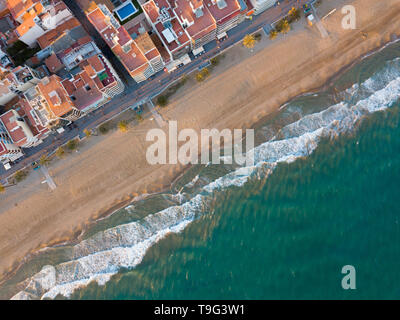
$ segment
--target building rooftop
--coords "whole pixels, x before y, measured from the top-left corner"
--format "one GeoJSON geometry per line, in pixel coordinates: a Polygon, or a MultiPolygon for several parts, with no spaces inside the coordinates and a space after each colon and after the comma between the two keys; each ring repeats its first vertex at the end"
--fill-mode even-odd
{"type": "Polygon", "coordinates": [[[11,106],[12,109],[1,115],[0,118],[10,137],[14,144],[22,148],[27,141],[27,140],[34,137],[40,138],[44,134],[49,131],[49,130],[41,125],[40,121],[36,112],[27,101],[25,98],[18,98],[11,106]]]}
{"type": "Polygon", "coordinates": [[[14,19],[18,19],[21,15],[25,13],[33,6],[41,0],[7,0],[8,10],[9,8],[10,12],[14,18],[14,19]]]}
{"type": "Polygon", "coordinates": [[[80,28],[80,22],[74,17],[70,19],[61,24],[54,29],[50,30],[46,33],[37,39],[38,42],[41,48],[44,49],[48,47],[54,43],[57,39],[63,36],[66,31],[71,30],[79,26],[80,28]]]}
{"type": "Polygon", "coordinates": [[[64,67],[63,63],[61,62],[55,53],[54,53],[45,59],[45,64],[48,69],[51,73],[55,73],[60,70],[64,67]]]}
{"type": "Polygon", "coordinates": [[[141,25],[141,23],[139,23],[129,29],[128,31],[132,36],[132,34],[136,35],[134,40],[136,43],[139,49],[145,56],[148,60],[151,60],[157,57],[161,57],[159,50],[158,50],[150,36],[141,25]]]}
{"type": "Polygon", "coordinates": [[[190,44],[190,40],[188,35],[177,18],[169,2],[165,0],[151,0],[142,5],[143,9],[146,13],[150,19],[152,23],[158,32],[162,41],[167,48],[170,52],[178,50],[190,44]]]}
{"type": "Polygon", "coordinates": [[[241,9],[240,5],[238,0],[201,0],[204,2],[204,6],[208,9],[215,20],[219,24],[224,22],[232,18],[240,13],[241,9]]]}
{"type": "Polygon", "coordinates": [[[201,0],[176,0],[174,9],[173,9],[181,24],[186,25],[186,30],[192,38],[196,39],[199,38],[217,28],[215,21],[213,17],[207,8],[204,8],[203,1],[201,0]]]}
{"type": "Polygon", "coordinates": [[[87,59],[92,56],[98,54],[99,50],[91,40],[88,36],[83,38],[79,39],[70,46],[62,49],[65,49],[59,52],[57,55],[68,70],[70,70],[77,66],[80,62],[87,59]],[[86,42],[87,39],[90,42],[86,42]]]}
{"type": "Polygon", "coordinates": [[[129,72],[131,73],[141,72],[138,70],[145,70],[148,66],[148,61],[124,27],[120,26],[118,22],[110,16],[111,12],[106,14],[101,10],[107,10],[99,8],[94,2],[89,9],[87,15],[89,19],[108,45],[118,57],[129,72]]]}
{"type": "Polygon", "coordinates": [[[23,145],[26,142],[27,138],[23,128],[19,126],[17,121],[15,121],[19,118],[19,114],[14,110],[10,110],[1,115],[0,114],[0,119],[7,130],[8,134],[15,145],[19,146],[23,145]]]}
{"type": "Polygon", "coordinates": [[[52,75],[52,76],[44,78],[38,85],[39,90],[47,102],[50,109],[53,114],[57,117],[61,117],[65,114],[71,111],[74,106],[65,89],[61,83],[61,78],[56,75],[52,75]]]}
{"type": "Polygon", "coordinates": [[[99,56],[93,56],[88,59],[87,60],[87,61],[93,68],[97,73],[103,71],[104,69],[104,65],[99,56]]]}

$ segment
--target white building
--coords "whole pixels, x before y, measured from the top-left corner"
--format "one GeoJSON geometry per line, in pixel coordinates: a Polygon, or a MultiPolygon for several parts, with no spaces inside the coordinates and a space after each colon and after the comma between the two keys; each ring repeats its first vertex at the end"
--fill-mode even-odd
{"type": "Polygon", "coordinates": [[[273,6],[277,1],[278,0],[250,0],[250,1],[254,8],[254,13],[255,15],[259,14],[269,8],[273,6]]]}
{"type": "Polygon", "coordinates": [[[20,66],[15,68],[10,72],[6,74],[0,74],[0,105],[4,105],[19,95],[40,82],[39,78],[35,71],[27,66],[20,66]]]}
{"type": "Polygon", "coordinates": [[[26,6],[25,10],[21,12],[20,10],[16,11],[14,7],[9,9],[13,15],[14,19],[21,24],[16,28],[15,32],[19,39],[21,41],[30,46],[34,46],[37,39],[48,31],[72,17],[72,14],[62,1],[56,0],[51,1],[45,1],[33,3],[28,7],[27,3],[25,1],[21,1],[20,6],[26,6]]]}

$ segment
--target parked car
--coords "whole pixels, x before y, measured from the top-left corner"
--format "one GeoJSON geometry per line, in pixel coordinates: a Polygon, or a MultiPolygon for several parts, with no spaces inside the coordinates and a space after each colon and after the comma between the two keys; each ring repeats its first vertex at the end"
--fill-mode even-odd
{"type": "Polygon", "coordinates": [[[33,168],[33,170],[38,170],[40,167],[39,163],[35,161],[33,162],[31,163],[33,164],[31,164],[33,168]]]}

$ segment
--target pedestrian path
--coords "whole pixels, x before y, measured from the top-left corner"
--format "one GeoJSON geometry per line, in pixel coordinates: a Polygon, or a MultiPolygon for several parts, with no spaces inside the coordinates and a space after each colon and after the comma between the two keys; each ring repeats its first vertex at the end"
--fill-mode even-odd
{"type": "Polygon", "coordinates": [[[45,166],[41,166],[40,168],[46,179],[45,182],[47,182],[47,183],[51,190],[55,190],[56,189],[56,185],[49,173],[47,168],[45,166]]]}
{"type": "Polygon", "coordinates": [[[154,118],[159,126],[162,128],[163,127],[167,124],[165,120],[162,117],[157,111],[153,103],[150,98],[149,102],[148,100],[148,105],[150,110],[154,117],[154,118]]]}

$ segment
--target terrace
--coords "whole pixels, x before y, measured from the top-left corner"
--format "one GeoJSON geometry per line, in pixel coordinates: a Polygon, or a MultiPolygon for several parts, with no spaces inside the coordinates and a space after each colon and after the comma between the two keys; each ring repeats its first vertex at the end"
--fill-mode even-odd
{"type": "Polygon", "coordinates": [[[120,4],[116,6],[116,7],[113,11],[115,17],[119,22],[122,25],[128,22],[138,15],[143,12],[141,7],[137,0],[128,0],[121,3],[119,0],[120,4]]]}
{"type": "Polygon", "coordinates": [[[92,42],[90,42],[84,45],[73,49],[68,52],[62,57],[61,56],[61,60],[68,70],[70,70],[77,66],[80,62],[87,59],[97,53],[97,49],[92,42]]]}

